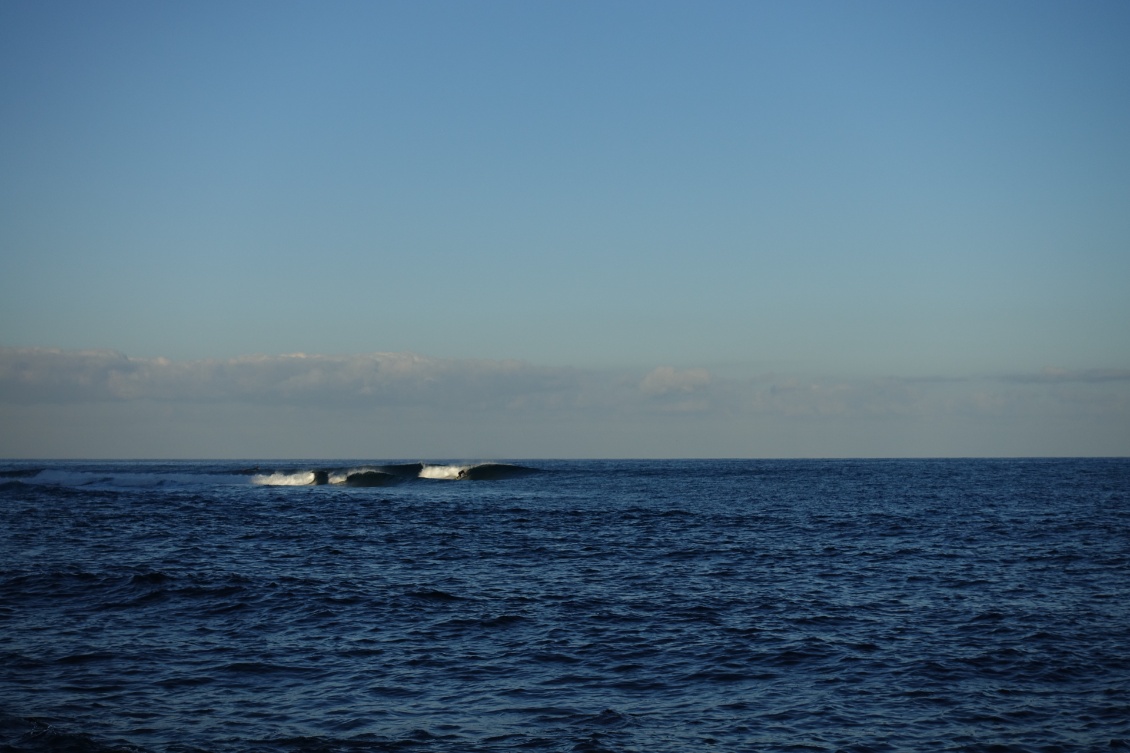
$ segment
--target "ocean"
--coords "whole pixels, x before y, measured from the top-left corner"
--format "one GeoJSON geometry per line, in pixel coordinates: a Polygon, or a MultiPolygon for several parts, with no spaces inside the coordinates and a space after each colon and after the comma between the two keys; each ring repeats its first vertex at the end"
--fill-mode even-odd
{"type": "Polygon", "coordinates": [[[326,461],[0,463],[0,751],[309,752],[639,751],[1105,751],[1130,749],[1130,459],[523,461],[506,464],[326,461]]]}

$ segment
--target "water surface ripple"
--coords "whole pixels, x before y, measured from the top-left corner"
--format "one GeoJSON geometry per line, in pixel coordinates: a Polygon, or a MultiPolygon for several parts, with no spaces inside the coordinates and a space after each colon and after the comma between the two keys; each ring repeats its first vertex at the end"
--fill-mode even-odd
{"type": "Polygon", "coordinates": [[[541,473],[489,474],[490,479],[403,477],[379,488],[257,483],[342,464],[3,464],[0,496],[0,751],[460,751],[1058,751],[1130,749],[1130,460],[1073,460],[532,462],[541,473]]]}

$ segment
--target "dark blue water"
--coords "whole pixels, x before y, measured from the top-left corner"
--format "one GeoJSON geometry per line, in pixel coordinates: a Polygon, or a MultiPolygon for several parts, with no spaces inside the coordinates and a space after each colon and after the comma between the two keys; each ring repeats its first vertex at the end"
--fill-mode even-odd
{"type": "Polygon", "coordinates": [[[695,751],[1105,751],[1130,748],[1130,460],[1069,460],[533,462],[534,474],[488,473],[492,480],[457,479],[459,468],[386,467],[362,488],[344,485],[357,463],[205,463],[3,464],[0,480],[0,751],[695,751]]]}

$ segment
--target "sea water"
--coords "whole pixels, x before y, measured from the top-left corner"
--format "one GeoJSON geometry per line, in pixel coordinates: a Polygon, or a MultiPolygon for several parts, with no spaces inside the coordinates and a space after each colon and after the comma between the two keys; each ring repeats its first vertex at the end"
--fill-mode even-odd
{"type": "Polygon", "coordinates": [[[334,462],[0,463],[0,750],[7,751],[648,751],[1105,751],[1130,748],[1130,461],[1125,459],[1043,460],[623,461],[524,461],[517,465],[334,462]]]}

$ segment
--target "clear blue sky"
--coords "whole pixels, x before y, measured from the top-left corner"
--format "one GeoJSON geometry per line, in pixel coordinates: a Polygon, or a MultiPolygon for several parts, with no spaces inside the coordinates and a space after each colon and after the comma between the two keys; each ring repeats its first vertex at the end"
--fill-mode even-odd
{"type": "MultiPolygon", "coordinates": [[[[873,379],[1022,379],[1023,375],[1096,374],[1126,420],[1130,333],[1130,5],[1125,2],[65,2],[8,0],[0,7],[0,345],[11,348],[112,349],[138,359],[230,359],[252,354],[413,352],[437,359],[517,359],[539,367],[639,377],[667,365],[688,376],[681,393],[699,389],[693,374],[741,381],[785,374],[821,383],[873,379]]],[[[1109,452],[1130,452],[1130,436],[1113,426],[1109,452]]]]}

